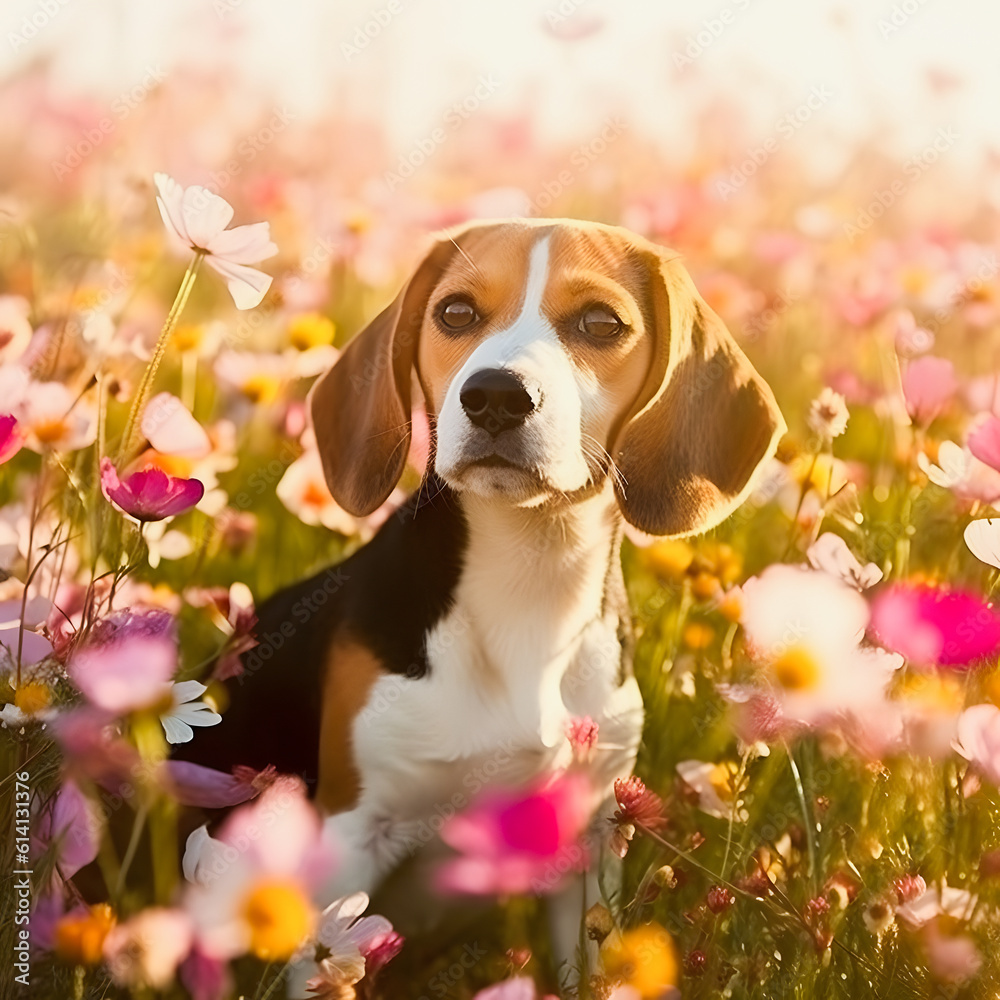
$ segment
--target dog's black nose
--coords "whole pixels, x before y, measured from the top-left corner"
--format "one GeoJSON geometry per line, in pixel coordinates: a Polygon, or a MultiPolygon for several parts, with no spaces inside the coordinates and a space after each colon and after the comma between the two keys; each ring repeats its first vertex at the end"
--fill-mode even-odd
{"type": "Polygon", "coordinates": [[[484,429],[494,437],[503,431],[519,426],[534,409],[534,403],[518,377],[510,371],[503,369],[484,369],[472,374],[464,384],[460,393],[460,401],[465,412],[473,424],[484,429]]]}

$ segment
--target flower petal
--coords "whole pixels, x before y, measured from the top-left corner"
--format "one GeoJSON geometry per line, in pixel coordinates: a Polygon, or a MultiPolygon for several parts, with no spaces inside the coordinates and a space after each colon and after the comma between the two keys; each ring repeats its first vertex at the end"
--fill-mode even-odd
{"type": "Polygon", "coordinates": [[[278,246],[271,241],[269,223],[261,222],[235,227],[218,233],[210,242],[207,248],[212,255],[237,264],[253,264],[278,254],[278,246]]]}
{"type": "Polygon", "coordinates": [[[271,284],[272,278],[259,270],[240,264],[230,262],[222,258],[209,255],[205,261],[226,280],[228,288],[237,308],[243,310],[254,308],[259,305],[271,284]]]}
{"type": "Polygon", "coordinates": [[[191,246],[191,240],[186,229],[182,207],[184,190],[175,180],[164,173],[156,173],[153,178],[158,191],[157,202],[163,222],[169,234],[178,242],[187,246],[191,246]]]}
{"type": "Polygon", "coordinates": [[[1000,568],[1000,519],[994,518],[972,520],[965,530],[964,537],[968,548],[977,559],[989,565],[1000,568]]]}
{"type": "Polygon", "coordinates": [[[194,732],[192,728],[184,722],[172,715],[161,715],[161,721],[167,742],[171,744],[178,744],[190,742],[193,738],[194,732]]]}
{"type": "Polygon", "coordinates": [[[192,243],[193,247],[207,250],[213,239],[226,228],[233,216],[233,209],[226,200],[201,186],[194,185],[184,189],[181,205],[183,215],[185,230],[192,243]]]}

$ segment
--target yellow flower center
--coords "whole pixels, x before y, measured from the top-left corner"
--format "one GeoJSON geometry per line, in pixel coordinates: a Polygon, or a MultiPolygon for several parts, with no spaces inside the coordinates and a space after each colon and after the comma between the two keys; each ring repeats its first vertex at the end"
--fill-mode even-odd
{"type": "Polygon", "coordinates": [[[289,341],[296,350],[303,351],[319,346],[332,344],[335,333],[335,326],[329,318],[318,313],[311,313],[301,315],[292,320],[289,329],[289,341]]]}
{"type": "Polygon", "coordinates": [[[64,437],[67,431],[67,425],[64,419],[54,419],[53,420],[43,421],[33,425],[32,429],[39,442],[43,444],[52,444],[57,442],[64,437]]]}
{"type": "Polygon", "coordinates": [[[733,780],[739,771],[732,762],[723,762],[715,765],[708,778],[709,783],[719,798],[725,802],[731,802],[734,796],[733,785],[733,780]]]}
{"type": "Polygon", "coordinates": [[[248,378],[241,387],[243,394],[256,403],[270,403],[277,397],[280,381],[275,376],[264,373],[257,373],[248,378]]]}
{"type": "Polygon", "coordinates": [[[14,701],[15,706],[27,715],[33,715],[47,708],[51,702],[51,693],[47,685],[41,682],[33,681],[21,685],[15,692],[14,701]]]}
{"type": "Polygon", "coordinates": [[[646,924],[620,935],[614,934],[608,938],[603,952],[605,969],[611,978],[631,987],[645,1000],[653,1000],[662,996],[667,989],[676,983],[678,976],[678,966],[673,944],[669,934],[661,927],[655,924],[646,924]]]}
{"type": "Polygon", "coordinates": [[[790,649],[780,656],[773,665],[774,677],[778,684],[790,691],[803,691],[817,687],[822,671],[813,656],[800,645],[790,649]]]}
{"type": "Polygon", "coordinates": [[[197,324],[185,324],[176,329],[171,338],[176,349],[182,352],[198,349],[204,338],[204,326],[197,324]]]}
{"type": "Polygon", "coordinates": [[[65,916],[58,921],[55,930],[55,948],[60,956],[74,964],[95,965],[101,961],[104,939],[116,922],[112,909],[106,904],[99,904],[90,908],[88,913],[78,916],[65,916]]]}
{"type": "Polygon", "coordinates": [[[248,896],[244,905],[244,916],[250,929],[251,940],[250,949],[257,957],[269,961],[289,959],[310,932],[312,925],[312,910],[308,900],[294,883],[278,881],[260,883],[248,896]]]}

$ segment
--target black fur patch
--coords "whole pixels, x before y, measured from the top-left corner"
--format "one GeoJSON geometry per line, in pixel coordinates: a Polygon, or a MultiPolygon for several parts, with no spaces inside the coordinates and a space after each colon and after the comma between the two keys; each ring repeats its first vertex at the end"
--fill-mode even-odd
{"type": "Polygon", "coordinates": [[[259,607],[256,634],[260,644],[243,655],[244,674],[226,682],[231,701],[220,725],[198,729],[193,740],[176,748],[174,756],[226,771],[241,764],[260,769],[273,764],[279,772],[300,774],[313,789],[317,779],[324,665],[330,643],[339,629],[372,650],[388,671],[416,678],[427,673],[426,634],[451,608],[467,542],[466,520],[449,488],[432,475],[380,529],[373,539],[348,559],[272,596],[259,607]]]}

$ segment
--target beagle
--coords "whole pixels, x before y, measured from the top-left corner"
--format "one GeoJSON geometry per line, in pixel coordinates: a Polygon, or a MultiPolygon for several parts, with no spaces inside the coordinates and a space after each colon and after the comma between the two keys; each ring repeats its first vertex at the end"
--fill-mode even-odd
{"type": "MultiPolygon", "coordinates": [[[[599,725],[600,743],[592,767],[602,798],[608,799],[614,779],[631,773],[642,731],[643,706],[630,663],[630,622],[618,552],[625,522],[653,536],[690,535],[715,526],[740,504],[786,428],[771,391],[697,292],[675,255],[621,228],[577,221],[544,219],[475,223],[437,239],[395,300],[356,337],[310,394],[311,416],[331,493],[345,510],[363,517],[383,504],[402,475],[410,442],[412,390],[418,386],[432,425],[431,455],[422,485],[367,544],[343,563],[272,597],[260,610],[259,647],[247,654],[223,722],[190,744],[203,764],[267,766],[305,775],[345,855],[329,896],[374,887],[486,782],[523,782],[565,762],[567,720],[588,715],[599,725]]],[[[579,916],[568,937],[571,955],[579,916]]]]}

